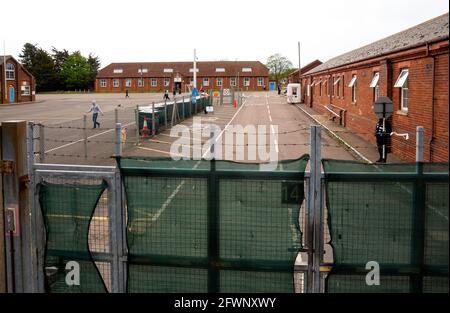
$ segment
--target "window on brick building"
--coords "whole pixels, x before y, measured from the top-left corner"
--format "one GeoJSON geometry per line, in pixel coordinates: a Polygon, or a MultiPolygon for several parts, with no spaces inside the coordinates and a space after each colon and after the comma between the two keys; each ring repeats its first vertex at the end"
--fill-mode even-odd
{"type": "Polygon", "coordinates": [[[209,78],[203,78],[203,86],[207,87],[208,85],[209,87],[209,78]]]}
{"type": "Polygon", "coordinates": [[[237,78],[233,77],[231,78],[230,79],[230,86],[235,87],[236,85],[236,79],[237,78]]]}
{"type": "Polygon", "coordinates": [[[164,86],[167,87],[170,85],[170,78],[164,78],[164,86]]]}
{"type": "Polygon", "coordinates": [[[370,87],[373,88],[374,88],[373,93],[373,98],[375,102],[379,97],[380,95],[380,88],[378,83],[379,81],[380,76],[379,72],[375,72],[373,76],[372,83],[371,81],[370,87]]]}
{"type": "Polygon", "coordinates": [[[263,86],[264,85],[264,81],[263,77],[258,77],[257,81],[257,85],[259,86],[263,86]]]}
{"type": "Polygon", "coordinates": [[[151,86],[153,87],[157,87],[157,79],[156,78],[152,78],[151,81],[151,86]]]}
{"type": "Polygon", "coordinates": [[[126,87],[131,87],[131,81],[132,83],[131,79],[126,79],[125,84],[126,87]]]}
{"type": "MultiPolygon", "coordinates": [[[[336,94],[338,98],[340,95],[340,85],[341,77],[339,76],[334,78],[334,85],[336,89],[336,94]]],[[[334,96],[334,91],[333,93],[334,96]]],[[[334,86],[333,89],[334,90],[334,86]]]]}
{"type": "Polygon", "coordinates": [[[115,88],[119,87],[119,79],[114,79],[113,82],[113,87],[115,87],[115,88]]]}
{"type": "Polygon", "coordinates": [[[408,79],[409,73],[409,69],[402,69],[400,74],[394,86],[394,87],[402,89],[400,91],[400,100],[401,110],[404,111],[408,111],[409,94],[408,79]]]}
{"type": "Polygon", "coordinates": [[[24,96],[29,96],[30,94],[30,86],[26,85],[28,86],[21,86],[21,95],[24,96]]]}
{"type": "Polygon", "coordinates": [[[221,78],[216,78],[216,86],[221,87],[223,83],[223,79],[221,78]]]}
{"type": "Polygon", "coordinates": [[[138,87],[144,87],[144,79],[140,78],[138,80],[138,87]]]}
{"type": "Polygon", "coordinates": [[[10,63],[7,63],[6,68],[6,79],[9,80],[14,80],[15,78],[15,68],[14,64],[10,63]]]}
{"type": "Polygon", "coordinates": [[[357,87],[357,75],[352,75],[352,79],[349,84],[348,87],[352,88],[352,102],[355,103],[356,103],[357,97],[357,91],[356,93],[357,87]]]}
{"type": "Polygon", "coordinates": [[[244,80],[244,86],[248,87],[249,85],[250,87],[250,78],[249,77],[245,77],[244,80]]]}
{"type": "Polygon", "coordinates": [[[100,87],[102,87],[102,88],[106,87],[106,79],[101,79],[100,82],[100,87]]]}

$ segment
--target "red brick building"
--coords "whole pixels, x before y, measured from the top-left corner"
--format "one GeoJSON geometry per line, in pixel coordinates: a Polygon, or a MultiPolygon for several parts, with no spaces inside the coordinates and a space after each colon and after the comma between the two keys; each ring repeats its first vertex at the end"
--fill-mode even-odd
{"type": "MultiPolygon", "coordinates": [[[[100,70],[97,76],[95,90],[98,92],[123,92],[127,89],[131,92],[147,92],[151,91],[160,92],[167,90],[171,91],[175,88],[179,88],[183,91],[187,90],[188,86],[193,83],[193,62],[153,62],[137,63],[113,63],[100,70]]],[[[218,90],[222,88],[236,88],[238,87],[242,90],[261,90],[268,89],[268,70],[265,65],[258,61],[213,61],[211,62],[197,62],[197,88],[218,90]]]]}
{"type": "Polygon", "coordinates": [[[374,131],[377,118],[373,111],[373,102],[380,96],[387,96],[394,101],[394,114],[389,118],[394,132],[410,134],[409,141],[395,135],[391,137],[391,152],[405,160],[415,161],[416,126],[424,126],[425,130],[425,161],[448,161],[449,153],[449,96],[449,15],[448,13],[431,20],[363,47],[334,58],[301,75],[305,103],[324,115],[329,113],[325,106],[333,105],[335,110],[345,110],[345,126],[370,141],[375,142],[374,131]]]}
{"type": "MultiPolygon", "coordinates": [[[[302,66],[301,72],[300,74],[309,72],[310,71],[318,66],[322,64],[323,63],[319,60],[316,60],[312,62],[303,67],[302,66]]],[[[300,81],[299,70],[296,70],[288,76],[288,83],[299,83],[300,81]]]]}
{"type": "Polygon", "coordinates": [[[27,71],[20,63],[11,56],[0,56],[0,104],[4,104],[13,103],[35,101],[35,80],[32,74],[27,71]]]}

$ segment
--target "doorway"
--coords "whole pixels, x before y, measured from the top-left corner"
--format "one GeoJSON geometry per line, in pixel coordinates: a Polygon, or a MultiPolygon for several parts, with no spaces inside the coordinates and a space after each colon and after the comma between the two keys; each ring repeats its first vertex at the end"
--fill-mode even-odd
{"type": "Polygon", "coordinates": [[[9,97],[10,103],[14,103],[15,101],[15,88],[12,86],[10,86],[9,89],[9,97]]]}

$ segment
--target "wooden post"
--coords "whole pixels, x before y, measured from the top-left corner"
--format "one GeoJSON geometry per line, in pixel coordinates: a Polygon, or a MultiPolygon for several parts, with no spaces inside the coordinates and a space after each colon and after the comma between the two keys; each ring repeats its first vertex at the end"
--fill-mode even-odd
{"type": "MultiPolygon", "coordinates": [[[[0,192],[0,293],[6,293],[6,264],[5,255],[6,257],[5,248],[5,240],[4,215],[4,211],[3,192],[0,192]]],[[[0,159],[2,159],[2,127],[0,123],[0,159]]],[[[3,175],[4,174],[0,173],[0,190],[3,190],[3,175]]]]}
{"type": "Polygon", "coordinates": [[[2,160],[13,161],[12,170],[2,174],[3,178],[3,202],[6,212],[5,217],[5,233],[7,234],[5,242],[6,250],[7,288],[7,292],[31,292],[33,284],[31,249],[32,251],[31,220],[31,206],[29,202],[29,176],[27,154],[27,126],[26,121],[7,121],[2,123],[2,160]]]}

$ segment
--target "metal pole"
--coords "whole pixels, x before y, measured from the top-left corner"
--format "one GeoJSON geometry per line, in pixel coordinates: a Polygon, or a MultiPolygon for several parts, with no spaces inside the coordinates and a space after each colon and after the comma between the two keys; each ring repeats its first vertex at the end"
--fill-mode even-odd
{"type": "Polygon", "coordinates": [[[319,293],[321,289],[321,279],[320,268],[323,252],[322,238],[323,234],[322,229],[322,201],[321,168],[321,130],[320,126],[314,125],[311,128],[310,142],[311,141],[310,177],[309,192],[309,200],[310,208],[308,225],[310,233],[314,235],[310,237],[308,263],[310,269],[308,272],[308,280],[310,288],[309,290],[315,293],[319,293]]]}
{"type": "Polygon", "coordinates": [[[45,163],[45,133],[44,126],[41,122],[39,125],[39,142],[40,148],[39,146],[40,158],[40,163],[45,163]]]}
{"type": "Polygon", "coordinates": [[[193,84],[193,88],[196,88],[197,84],[196,85],[197,81],[197,72],[196,74],[197,70],[196,71],[197,67],[197,64],[196,49],[194,49],[194,54],[193,71],[193,78],[194,82],[193,84]]]}
{"type": "Polygon", "coordinates": [[[136,145],[138,145],[140,144],[140,140],[139,125],[139,105],[136,106],[135,115],[136,132],[136,145]]]}
{"type": "Polygon", "coordinates": [[[84,150],[84,154],[85,160],[87,157],[87,117],[85,113],[83,116],[83,134],[84,150]]]}
{"type": "Polygon", "coordinates": [[[166,98],[164,102],[165,118],[165,128],[167,128],[167,100],[166,98]]]}
{"type": "Polygon", "coordinates": [[[119,109],[115,108],[115,122],[116,124],[119,123],[118,110],[119,109]]]}
{"type": "Polygon", "coordinates": [[[152,136],[154,137],[156,135],[155,122],[155,118],[156,114],[155,109],[155,105],[153,101],[152,103],[152,136]]]}
{"type": "Polygon", "coordinates": [[[182,109],[183,119],[185,119],[185,107],[184,96],[182,96],[182,109]]]}
{"type": "Polygon", "coordinates": [[[121,156],[122,154],[122,148],[121,133],[122,127],[121,123],[116,123],[115,131],[116,135],[115,156],[121,156]]]}
{"type": "Polygon", "coordinates": [[[424,127],[422,126],[417,126],[416,131],[416,162],[424,162],[424,127]]]}
{"type": "Polygon", "coordinates": [[[383,151],[382,150],[383,158],[383,163],[386,159],[386,143],[385,145],[386,138],[385,140],[386,136],[385,131],[386,130],[385,125],[385,119],[383,116],[383,147],[382,145],[383,151]]]}

